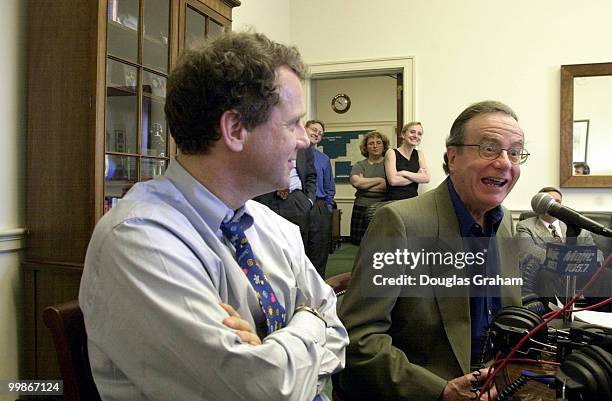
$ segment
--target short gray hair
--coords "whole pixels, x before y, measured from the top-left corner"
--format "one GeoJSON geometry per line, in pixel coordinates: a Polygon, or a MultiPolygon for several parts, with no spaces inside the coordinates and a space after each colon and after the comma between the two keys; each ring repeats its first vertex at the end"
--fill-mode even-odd
{"type": "MultiPolygon", "coordinates": [[[[486,100],[468,106],[455,120],[451,128],[450,133],[446,140],[446,147],[460,145],[464,144],[465,136],[465,127],[468,121],[479,115],[494,113],[503,113],[511,117],[518,122],[518,118],[515,112],[508,106],[498,101],[486,100]]],[[[450,172],[448,165],[448,159],[447,152],[445,152],[443,158],[444,158],[443,167],[445,173],[449,176],[450,172]]]]}

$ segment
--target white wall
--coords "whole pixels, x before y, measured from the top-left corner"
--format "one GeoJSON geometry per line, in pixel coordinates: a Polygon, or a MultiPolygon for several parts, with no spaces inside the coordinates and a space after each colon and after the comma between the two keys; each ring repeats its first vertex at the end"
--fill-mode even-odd
{"type": "MultiPolygon", "coordinates": [[[[20,260],[18,250],[23,244],[24,211],[23,203],[24,193],[25,153],[24,148],[25,126],[25,17],[25,2],[20,0],[1,0],[0,5],[0,78],[0,87],[3,91],[0,100],[0,322],[0,379],[14,379],[19,377],[19,342],[18,331],[21,324],[21,290],[22,286],[19,265],[20,260]]],[[[0,400],[14,400],[15,396],[0,395],[0,400]]]]}
{"type": "Polygon", "coordinates": [[[232,30],[237,31],[242,31],[250,29],[266,34],[269,38],[282,43],[290,43],[290,2],[286,0],[241,0],[241,5],[233,10],[232,30]]]}
{"type": "Polygon", "coordinates": [[[326,125],[326,130],[330,130],[327,126],[331,125],[352,124],[362,122],[396,122],[396,89],[397,83],[395,77],[385,75],[383,76],[376,76],[336,79],[325,79],[313,80],[313,90],[315,94],[315,104],[314,115],[323,121],[326,125]],[[347,112],[342,114],[334,112],[331,106],[331,100],[337,93],[344,93],[350,96],[351,106],[347,112]]]}
{"type": "MultiPolygon", "coordinates": [[[[542,185],[559,185],[559,153],[560,65],[612,61],[612,3],[608,0],[594,0],[578,4],[569,0],[517,0],[509,3],[485,0],[450,1],[446,0],[388,0],[384,2],[372,2],[368,0],[291,0],[291,42],[299,48],[308,63],[388,57],[415,56],[416,119],[423,122],[425,131],[422,148],[425,152],[433,175],[430,187],[444,179],[441,164],[445,138],[455,117],[469,104],[486,99],[501,100],[515,109],[526,134],[526,148],[533,154],[522,170],[522,177],[505,203],[510,209],[529,209],[530,198],[542,185]]],[[[612,211],[612,189],[564,189],[564,202],[579,210],[612,211]]]]}

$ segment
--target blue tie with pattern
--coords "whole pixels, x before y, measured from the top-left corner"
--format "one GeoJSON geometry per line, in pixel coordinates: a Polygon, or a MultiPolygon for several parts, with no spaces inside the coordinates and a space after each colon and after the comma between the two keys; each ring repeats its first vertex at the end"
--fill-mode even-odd
{"type": "MultiPolygon", "coordinates": [[[[269,334],[275,330],[283,327],[285,323],[285,310],[278,300],[272,289],[270,284],[260,268],[257,264],[251,247],[241,226],[240,222],[221,223],[221,230],[223,234],[233,245],[236,251],[236,261],[246,275],[257,294],[260,304],[265,316],[269,334]]],[[[320,395],[316,395],[313,401],[323,401],[320,395]]]]}
{"type": "Polygon", "coordinates": [[[285,310],[276,297],[269,282],[256,262],[252,249],[241,226],[240,222],[221,223],[221,230],[226,238],[232,243],[236,251],[235,259],[247,277],[257,294],[258,299],[265,316],[268,330],[268,334],[283,327],[285,323],[285,310]]]}

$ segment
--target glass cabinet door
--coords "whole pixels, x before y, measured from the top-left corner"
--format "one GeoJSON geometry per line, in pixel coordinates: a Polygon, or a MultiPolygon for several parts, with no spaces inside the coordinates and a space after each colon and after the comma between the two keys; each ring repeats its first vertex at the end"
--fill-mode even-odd
{"type": "Polygon", "coordinates": [[[166,84],[166,77],[146,71],[143,71],[142,98],[141,148],[139,152],[143,155],[163,157],[167,157],[167,126],[164,111],[166,84]]]}
{"type": "Polygon", "coordinates": [[[218,17],[221,20],[220,16],[210,9],[194,2],[190,2],[186,4],[185,17],[185,28],[184,47],[187,49],[195,48],[205,40],[219,35],[229,28],[222,23],[214,19],[218,17]]]}
{"type": "Polygon", "coordinates": [[[107,54],[132,62],[137,62],[138,56],[139,37],[138,37],[140,10],[139,0],[108,0],[107,40],[107,54]]]}
{"type": "Polygon", "coordinates": [[[169,35],[169,23],[170,17],[168,0],[144,0],[144,15],[143,62],[144,67],[166,74],[168,73],[169,35]]]}
{"type": "Polygon", "coordinates": [[[136,182],[154,178],[164,172],[169,160],[169,147],[164,108],[167,76],[169,69],[170,0],[108,0],[106,84],[105,135],[104,212],[117,204],[123,196],[136,182]]]}
{"type": "MultiPolygon", "coordinates": [[[[193,48],[208,38],[217,36],[231,27],[231,11],[212,8],[206,0],[107,0],[107,19],[105,132],[104,212],[117,204],[123,195],[137,182],[154,178],[163,174],[169,163],[171,147],[164,110],[168,74],[170,70],[170,62],[184,49],[193,48]]],[[[237,1],[228,0],[230,9],[237,1]]]]}
{"type": "Polygon", "coordinates": [[[136,85],[137,81],[138,71],[136,67],[117,61],[110,59],[107,62],[106,120],[106,151],[121,154],[135,154],[137,151],[137,126],[138,122],[137,99],[138,94],[136,85]]]}
{"type": "Polygon", "coordinates": [[[192,49],[196,47],[204,41],[206,29],[206,16],[188,5],[187,4],[186,11],[185,36],[185,47],[188,49],[192,49]]]}
{"type": "Polygon", "coordinates": [[[217,36],[224,32],[224,26],[211,18],[208,18],[208,31],[207,38],[212,38],[217,36]]]}

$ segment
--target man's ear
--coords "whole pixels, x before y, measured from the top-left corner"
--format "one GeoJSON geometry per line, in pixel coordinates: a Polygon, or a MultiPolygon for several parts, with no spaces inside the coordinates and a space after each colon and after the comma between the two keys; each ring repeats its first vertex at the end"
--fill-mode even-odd
{"type": "Polygon", "coordinates": [[[447,165],[448,163],[449,172],[452,173],[454,169],[455,157],[456,159],[457,153],[457,148],[453,146],[449,146],[448,148],[447,146],[447,156],[448,160],[447,165]]]}
{"type": "Polygon", "coordinates": [[[237,111],[232,109],[233,110],[228,110],[223,113],[220,120],[221,139],[229,149],[235,152],[239,152],[243,150],[247,137],[248,132],[240,120],[240,115],[237,111]]]}

